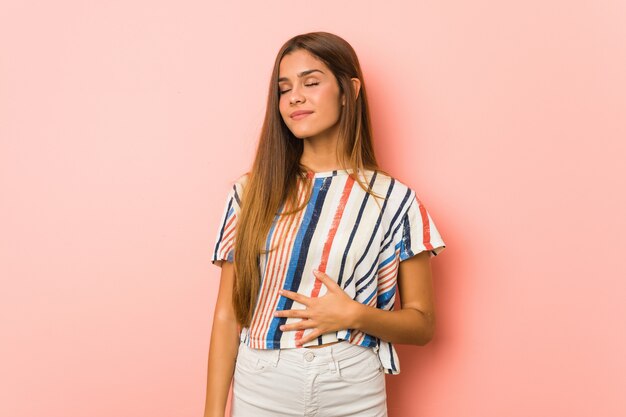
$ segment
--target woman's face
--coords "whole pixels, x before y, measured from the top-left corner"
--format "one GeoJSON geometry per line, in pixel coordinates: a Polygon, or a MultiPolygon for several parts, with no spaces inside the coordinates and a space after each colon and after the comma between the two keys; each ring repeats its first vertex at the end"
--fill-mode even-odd
{"type": "Polygon", "coordinates": [[[317,136],[322,137],[326,134],[331,134],[338,124],[342,106],[342,101],[337,80],[327,66],[307,51],[303,50],[296,50],[283,57],[279,66],[279,109],[284,122],[293,134],[299,138],[311,138],[317,136]],[[305,110],[308,114],[297,116],[291,113],[305,110]]]}

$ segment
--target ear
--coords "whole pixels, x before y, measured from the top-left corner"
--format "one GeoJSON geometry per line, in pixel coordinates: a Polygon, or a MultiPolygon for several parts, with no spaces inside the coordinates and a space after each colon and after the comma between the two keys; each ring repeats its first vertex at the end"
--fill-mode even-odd
{"type": "Polygon", "coordinates": [[[360,92],[361,82],[358,78],[351,78],[351,80],[353,84],[353,88],[355,92],[355,101],[358,97],[360,92]]]}
{"type": "MultiPolygon", "coordinates": [[[[361,83],[359,79],[357,78],[351,78],[352,83],[353,85],[353,89],[355,92],[355,101],[358,97],[360,92],[361,83]]],[[[343,94],[342,97],[342,106],[346,105],[345,104],[345,94],[343,94]]]]}

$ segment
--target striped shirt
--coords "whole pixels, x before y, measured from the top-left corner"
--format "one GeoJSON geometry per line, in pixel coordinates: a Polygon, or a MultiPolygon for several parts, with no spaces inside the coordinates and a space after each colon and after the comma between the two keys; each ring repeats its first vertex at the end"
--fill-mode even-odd
{"type": "MultiPolygon", "coordinates": [[[[281,288],[313,297],[324,296],[327,288],[311,273],[315,268],[326,273],[353,299],[363,304],[386,310],[394,310],[399,263],[425,250],[432,256],[438,255],[446,246],[429,213],[413,190],[395,178],[370,170],[362,171],[373,192],[385,199],[377,198],[365,192],[350,174],[353,170],[335,170],[308,174],[313,181],[310,199],[304,209],[291,216],[275,216],[266,240],[266,249],[276,248],[269,253],[260,255],[259,263],[261,283],[250,326],[241,328],[240,340],[253,348],[262,349],[295,348],[297,341],[315,329],[281,331],[279,326],[302,320],[294,317],[273,317],[274,310],[305,309],[304,305],[281,295],[277,291],[281,288]]],[[[233,183],[228,195],[216,236],[212,263],[221,265],[221,261],[233,261],[235,232],[243,188],[247,181],[247,173],[233,183]]],[[[321,336],[304,344],[304,347],[343,340],[356,345],[376,348],[386,374],[400,374],[399,358],[393,344],[355,329],[342,329],[321,336]]],[[[306,188],[302,181],[298,181],[298,205],[304,204],[306,197],[306,188]]],[[[282,204],[277,213],[290,208],[282,204]]]]}

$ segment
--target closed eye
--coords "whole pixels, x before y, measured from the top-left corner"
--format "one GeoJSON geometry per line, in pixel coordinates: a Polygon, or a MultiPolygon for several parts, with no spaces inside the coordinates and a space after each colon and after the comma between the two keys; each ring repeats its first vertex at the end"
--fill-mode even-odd
{"type": "MultiPolygon", "coordinates": [[[[315,86],[319,84],[319,82],[315,82],[315,83],[306,84],[304,85],[308,87],[312,86],[315,86]]],[[[278,93],[281,95],[291,90],[289,89],[281,91],[278,93]]]]}

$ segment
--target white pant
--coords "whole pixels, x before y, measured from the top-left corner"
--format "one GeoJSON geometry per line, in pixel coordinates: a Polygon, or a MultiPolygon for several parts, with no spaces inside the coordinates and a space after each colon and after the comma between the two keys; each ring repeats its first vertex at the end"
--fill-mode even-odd
{"type": "Polygon", "coordinates": [[[255,349],[248,347],[244,342],[240,342],[234,375],[231,417],[345,417],[349,416],[370,417],[387,417],[385,377],[376,349],[354,345],[346,341],[341,342],[319,348],[255,349]]]}

